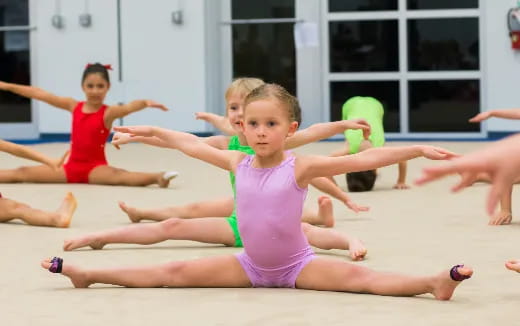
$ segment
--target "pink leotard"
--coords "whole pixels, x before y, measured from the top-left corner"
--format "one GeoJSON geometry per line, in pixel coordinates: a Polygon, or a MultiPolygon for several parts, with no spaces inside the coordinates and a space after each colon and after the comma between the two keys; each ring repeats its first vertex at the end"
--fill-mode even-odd
{"type": "Polygon", "coordinates": [[[306,264],[310,262],[315,256],[301,228],[301,219],[304,200],[307,194],[307,189],[302,189],[297,185],[294,173],[295,157],[286,152],[287,157],[280,165],[272,168],[259,169],[251,166],[254,156],[247,156],[238,166],[236,172],[236,196],[238,225],[245,251],[236,255],[254,287],[295,287],[296,278],[306,264]]]}

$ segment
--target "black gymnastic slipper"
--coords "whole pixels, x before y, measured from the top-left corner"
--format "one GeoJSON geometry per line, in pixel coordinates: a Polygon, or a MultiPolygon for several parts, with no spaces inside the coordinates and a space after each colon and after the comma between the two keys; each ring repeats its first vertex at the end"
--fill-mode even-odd
{"type": "Polygon", "coordinates": [[[450,272],[450,276],[452,280],[459,282],[470,278],[472,276],[463,275],[458,272],[458,268],[460,267],[464,267],[463,263],[459,265],[456,265],[451,268],[450,272]]]}
{"type": "Polygon", "coordinates": [[[48,269],[50,272],[55,273],[61,273],[62,269],[63,259],[58,257],[53,257],[51,261],[51,265],[48,269]]]}

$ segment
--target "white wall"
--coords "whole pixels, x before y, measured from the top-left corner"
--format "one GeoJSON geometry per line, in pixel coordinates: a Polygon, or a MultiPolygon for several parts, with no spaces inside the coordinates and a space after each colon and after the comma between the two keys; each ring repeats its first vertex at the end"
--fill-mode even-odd
{"type": "MultiPolygon", "coordinates": [[[[511,49],[506,22],[506,14],[509,8],[515,6],[517,0],[492,0],[494,1],[481,0],[481,5],[485,8],[484,20],[481,25],[485,28],[484,53],[485,62],[481,60],[484,65],[483,89],[487,90],[486,95],[486,102],[482,106],[483,111],[500,108],[520,108],[520,51],[516,51],[511,49]]],[[[515,121],[500,119],[491,119],[488,123],[488,131],[492,132],[513,131],[520,131],[520,121],[515,121]]]]}
{"type": "MultiPolygon", "coordinates": [[[[84,98],[80,85],[81,75],[86,62],[110,63],[115,68],[111,73],[112,88],[106,100],[107,104],[130,101],[134,99],[149,98],[162,102],[172,109],[166,113],[153,109],[148,109],[125,118],[124,125],[147,123],[191,132],[204,131],[206,127],[203,123],[194,119],[194,112],[206,110],[205,73],[204,0],[186,0],[121,1],[122,35],[122,71],[123,83],[118,83],[118,75],[117,0],[89,0],[89,10],[92,15],[92,25],[89,29],[79,26],[78,17],[84,10],[85,2],[81,0],[61,0],[61,13],[65,19],[65,27],[61,30],[55,29],[50,22],[55,10],[55,0],[32,0],[30,11],[35,20],[32,24],[37,26],[32,54],[34,64],[32,68],[32,84],[60,95],[73,97],[79,100],[84,98]],[[179,26],[171,24],[171,12],[180,8],[184,11],[184,24],[179,26]]],[[[41,133],[70,133],[70,114],[40,102],[35,102],[39,115],[39,129],[41,133]]]]}
{"type": "MultiPolygon", "coordinates": [[[[72,97],[79,100],[85,99],[80,86],[82,73],[86,63],[91,62],[111,63],[117,72],[117,38],[116,1],[96,0],[90,2],[90,10],[93,21],[91,28],[84,28],[79,26],[78,17],[84,10],[84,2],[75,0],[71,1],[61,1],[61,12],[65,20],[65,27],[61,30],[54,28],[51,24],[51,19],[55,12],[55,0],[39,0],[31,2],[31,18],[36,18],[31,24],[37,27],[34,37],[34,46],[31,50],[33,64],[31,74],[32,84],[58,95],[72,97]]],[[[70,113],[50,106],[44,103],[35,101],[34,105],[37,109],[39,120],[39,129],[41,133],[69,133],[71,124],[70,113]]],[[[107,99],[107,103],[112,103],[117,92],[112,92],[107,99]]],[[[111,77],[115,80],[116,75],[112,72],[111,77]]],[[[112,87],[117,88],[116,83],[112,87]]]]}

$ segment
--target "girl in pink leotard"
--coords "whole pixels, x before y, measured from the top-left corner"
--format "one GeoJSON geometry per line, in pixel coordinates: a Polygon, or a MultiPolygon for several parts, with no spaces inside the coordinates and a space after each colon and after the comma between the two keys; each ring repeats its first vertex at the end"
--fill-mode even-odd
{"type": "Polygon", "coordinates": [[[340,157],[309,156],[304,158],[293,156],[284,150],[285,139],[296,131],[298,124],[295,120],[299,110],[298,101],[278,85],[267,84],[256,89],[247,96],[242,127],[248,143],[256,153],[253,157],[240,152],[218,150],[202,142],[194,135],[153,127],[120,127],[115,130],[137,136],[151,137],[164,146],[180,150],[186,154],[236,173],[238,224],[243,237],[245,251],[241,254],[174,262],[146,267],[99,269],[85,269],[69,264],[64,264],[61,258],[46,259],[42,263],[42,267],[69,277],[75,287],[87,287],[95,282],[134,287],[293,287],[305,289],[369,293],[382,295],[407,296],[430,293],[440,300],[448,300],[461,281],[471,276],[473,272],[471,268],[458,265],[432,276],[413,276],[377,272],[365,267],[339,260],[315,257],[301,231],[300,222],[301,211],[308,184],[312,178],[377,168],[421,156],[433,159],[449,159],[453,154],[440,148],[428,146],[414,146],[371,149],[358,154],[340,157]]]}

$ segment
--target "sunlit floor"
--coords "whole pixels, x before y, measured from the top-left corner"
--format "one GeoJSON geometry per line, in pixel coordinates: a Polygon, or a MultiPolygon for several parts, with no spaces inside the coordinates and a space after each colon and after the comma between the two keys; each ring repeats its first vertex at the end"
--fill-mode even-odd
{"type": "MultiPolygon", "coordinates": [[[[87,289],[74,289],[67,278],[43,270],[38,264],[44,257],[61,256],[68,262],[91,267],[101,267],[150,264],[238,252],[239,249],[186,241],[170,241],[150,246],[128,245],[111,245],[97,252],[89,249],[67,252],[62,252],[63,239],[88,232],[126,225],[130,222],[117,206],[117,200],[123,200],[134,206],[152,208],[220,197],[231,193],[226,172],[186,157],[177,152],[131,144],[119,151],[108,149],[108,158],[112,165],[138,171],[178,170],[181,174],[168,189],[55,184],[47,185],[21,184],[1,184],[0,189],[3,195],[43,209],[55,209],[67,191],[73,191],[78,201],[78,208],[69,230],[26,226],[17,222],[0,224],[1,267],[0,274],[0,325],[139,325],[271,325],[275,324],[312,325],[460,325],[468,322],[474,325],[515,325],[520,298],[520,275],[504,269],[504,261],[510,258],[520,258],[520,226],[517,216],[513,216],[513,225],[490,228],[483,210],[487,185],[478,185],[455,195],[448,192],[455,179],[449,178],[433,184],[408,190],[391,190],[397,176],[397,166],[381,169],[375,191],[350,195],[356,202],[370,206],[371,210],[366,213],[355,214],[338,202],[334,202],[337,229],[361,238],[369,249],[366,261],[354,263],[380,270],[420,274],[436,273],[462,262],[475,268],[474,277],[461,285],[450,302],[435,301],[430,295],[408,298],[284,289],[130,289],[111,286],[97,286],[87,289]]],[[[340,142],[324,142],[306,146],[297,153],[327,154],[340,146],[340,142]]],[[[408,180],[411,184],[424,166],[439,163],[417,158],[410,163],[408,180]]],[[[480,142],[463,143],[447,142],[438,144],[462,153],[486,145],[480,142]]],[[[33,147],[57,158],[66,148],[66,144],[44,144],[33,147]]],[[[13,168],[30,162],[2,154],[2,168],[13,168]]],[[[321,255],[349,261],[347,253],[339,251],[317,251],[321,255]]],[[[311,188],[306,205],[315,208],[319,193],[311,188]]],[[[346,187],[344,177],[336,177],[342,188],[346,187]]],[[[409,143],[394,143],[390,145],[405,145],[409,143]]]]}

